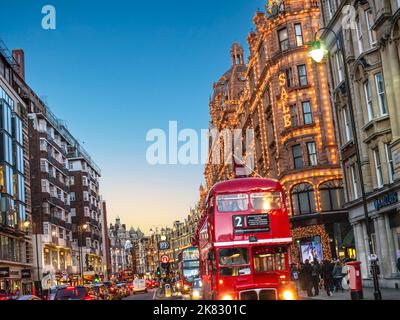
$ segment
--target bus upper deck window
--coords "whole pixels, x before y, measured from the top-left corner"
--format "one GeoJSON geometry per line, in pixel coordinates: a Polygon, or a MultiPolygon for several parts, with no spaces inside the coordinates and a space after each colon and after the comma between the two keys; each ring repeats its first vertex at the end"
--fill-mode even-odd
{"type": "Polygon", "coordinates": [[[244,211],[248,210],[248,198],[247,194],[236,194],[234,195],[221,195],[217,196],[217,203],[218,211],[221,212],[237,212],[244,211]]]}
{"type": "Polygon", "coordinates": [[[282,207],[282,197],[280,192],[264,192],[262,193],[255,193],[251,194],[251,200],[252,206],[254,210],[263,210],[261,211],[272,210],[281,209],[282,207]]]}

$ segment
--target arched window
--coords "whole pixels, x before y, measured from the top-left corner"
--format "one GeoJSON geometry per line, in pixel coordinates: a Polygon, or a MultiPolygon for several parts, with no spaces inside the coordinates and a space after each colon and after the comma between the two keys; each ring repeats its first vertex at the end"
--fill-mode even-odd
{"type": "Polygon", "coordinates": [[[344,194],[343,181],[339,180],[331,180],[321,184],[320,188],[321,210],[323,211],[342,210],[344,203],[344,194]]]}
{"type": "Polygon", "coordinates": [[[312,185],[308,183],[303,183],[295,186],[292,190],[291,196],[292,202],[293,215],[302,215],[311,214],[316,212],[314,189],[312,185]]]}

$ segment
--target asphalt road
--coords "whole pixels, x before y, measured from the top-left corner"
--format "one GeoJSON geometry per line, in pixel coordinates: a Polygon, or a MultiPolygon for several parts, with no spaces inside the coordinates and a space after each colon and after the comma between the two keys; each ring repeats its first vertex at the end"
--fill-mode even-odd
{"type": "Polygon", "coordinates": [[[153,295],[154,297],[155,290],[150,290],[146,293],[141,293],[133,294],[123,300],[153,300],[153,295]]]}

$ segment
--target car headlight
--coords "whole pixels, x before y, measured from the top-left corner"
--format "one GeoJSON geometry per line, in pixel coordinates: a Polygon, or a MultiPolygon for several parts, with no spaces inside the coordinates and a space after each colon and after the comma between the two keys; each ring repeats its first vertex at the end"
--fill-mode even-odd
{"type": "Polygon", "coordinates": [[[193,298],[197,298],[196,299],[200,298],[200,292],[198,290],[194,290],[192,294],[193,298]]]}
{"type": "Polygon", "coordinates": [[[283,300],[295,300],[295,296],[293,292],[294,291],[289,290],[285,290],[282,294],[282,295],[283,300]]]}
{"type": "Polygon", "coordinates": [[[189,288],[186,284],[184,287],[184,290],[188,290],[189,288]]]}

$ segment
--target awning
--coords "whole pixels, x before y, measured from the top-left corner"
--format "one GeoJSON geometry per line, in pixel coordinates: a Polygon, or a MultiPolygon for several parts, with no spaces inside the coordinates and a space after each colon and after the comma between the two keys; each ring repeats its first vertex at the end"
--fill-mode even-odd
{"type": "Polygon", "coordinates": [[[342,242],[341,247],[343,248],[354,247],[355,245],[354,237],[354,233],[352,229],[345,237],[342,242]]]}

